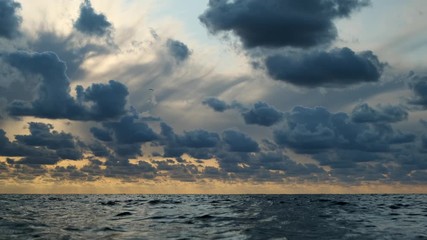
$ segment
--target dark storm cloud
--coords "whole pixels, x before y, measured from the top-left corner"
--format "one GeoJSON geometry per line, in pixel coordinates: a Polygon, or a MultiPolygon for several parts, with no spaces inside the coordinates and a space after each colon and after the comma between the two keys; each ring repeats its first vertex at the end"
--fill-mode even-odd
{"type": "Polygon", "coordinates": [[[275,108],[263,102],[259,102],[254,104],[253,108],[246,112],[243,112],[242,115],[246,124],[254,124],[264,126],[271,126],[281,121],[283,117],[283,113],[279,111],[275,108]]]}
{"type": "Polygon", "coordinates": [[[342,182],[352,183],[356,183],[364,181],[378,181],[387,182],[414,183],[420,180],[412,173],[425,171],[427,168],[427,163],[420,159],[425,159],[425,154],[421,153],[412,145],[399,149],[388,154],[366,152],[354,150],[337,150],[314,155],[314,158],[322,165],[327,165],[331,167],[330,176],[337,179],[342,182]]]}
{"type": "Polygon", "coordinates": [[[349,17],[351,13],[369,4],[368,0],[321,0],[317,1],[305,0],[300,1],[286,0],[268,0],[264,1],[252,0],[210,0],[208,9],[199,17],[200,21],[205,25],[212,34],[217,34],[223,32],[231,32],[239,37],[243,44],[246,48],[263,47],[283,47],[288,46],[305,48],[332,42],[337,36],[337,31],[333,20],[340,18],[349,17]]]}
{"type": "Polygon", "coordinates": [[[419,171],[424,171],[427,167],[427,163],[419,159],[425,159],[425,155],[414,148],[414,143],[399,149],[394,150],[389,153],[376,153],[357,150],[339,149],[320,153],[313,155],[313,158],[318,161],[320,165],[330,167],[329,175],[332,179],[336,179],[341,182],[352,183],[359,183],[365,181],[398,182],[403,183],[414,183],[420,180],[412,173],[419,171]]]}
{"type": "Polygon", "coordinates": [[[73,148],[64,148],[62,149],[58,149],[56,152],[61,159],[78,160],[82,159],[83,158],[83,154],[82,154],[81,150],[73,148]]]}
{"type": "Polygon", "coordinates": [[[38,87],[38,95],[36,99],[31,102],[27,101],[14,101],[9,104],[8,109],[11,116],[33,116],[42,118],[80,120],[102,120],[116,118],[124,114],[128,91],[126,86],[114,80],[109,81],[108,84],[94,84],[85,89],[80,86],[76,86],[77,100],[70,95],[70,83],[66,73],[66,64],[58,58],[56,54],[52,52],[35,53],[23,52],[16,52],[3,56],[7,63],[24,73],[27,77],[27,81],[32,81],[40,76],[40,83],[38,87]]]}
{"type": "Polygon", "coordinates": [[[421,139],[421,146],[423,150],[427,150],[427,136],[425,135],[423,135],[421,139]]]}
{"type": "Polygon", "coordinates": [[[91,158],[89,159],[90,163],[87,165],[86,165],[81,168],[81,172],[82,172],[87,175],[89,180],[94,181],[100,178],[103,174],[104,170],[101,168],[102,162],[95,158],[91,158]]]}
{"type": "Polygon", "coordinates": [[[214,147],[219,143],[220,139],[219,135],[216,133],[209,132],[204,130],[195,130],[191,131],[188,131],[184,132],[183,136],[178,136],[178,142],[187,147],[192,148],[205,148],[214,147]]]}
{"type": "Polygon", "coordinates": [[[111,31],[112,25],[107,19],[105,15],[101,13],[96,13],[89,0],[85,0],[80,7],[80,14],[78,18],[74,24],[74,28],[83,33],[89,35],[101,36],[108,35],[111,31]]]}
{"type": "Polygon", "coordinates": [[[13,162],[17,164],[55,164],[63,159],[76,160],[82,159],[83,155],[83,149],[77,138],[68,133],[54,131],[51,124],[31,122],[29,125],[30,135],[15,135],[15,141],[11,142],[6,136],[6,133],[2,130],[0,130],[0,156],[19,157],[23,157],[21,160],[13,162]]]}
{"type": "Polygon", "coordinates": [[[227,174],[219,169],[219,168],[208,166],[201,172],[201,177],[204,178],[218,179],[222,179],[226,178],[227,174]]]}
{"type": "Polygon", "coordinates": [[[68,166],[64,167],[60,166],[56,166],[55,168],[49,171],[50,176],[55,179],[58,180],[72,180],[89,181],[93,181],[98,179],[100,179],[95,176],[91,176],[86,173],[85,172],[78,169],[77,167],[73,166],[68,166]]]}
{"type": "Polygon", "coordinates": [[[142,147],[141,143],[134,143],[122,144],[118,143],[112,146],[115,153],[118,157],[127,158],[134,158],[139,156],[143,156],[143,153],[141,147],[142,147]]]}
{"type": "Polygon", "coordinates": [[[99,157],[106,157],[110,155],[112,155],[111,154],[108,148],[104,145],[98,142],[93,142],[95,143],[88,144],[88,146],[87,146],[94,155],[94,156],[99,157]]]}
{"type": "Polygon", "coordinates": [[[390,122],[390,123],[402,121],[408,119],[408,112],[401,107],[397,106],[389,106],[391,105],[384,106],[380,106],[375,109],[366,104],[367,103],[358,105],[353,109],[351,114],[351,118],[353,122],[363,123],[367,123],[372,122],[370,123],[381,122],[390,122]]]}
{"type": "Polygon", "coordinates": [[[157,166],[157,170],[162,171],[169,171],[174,169],[175,167],[175,161],[171,159],[167,159],[165,160],[157,161],[153,161],[153,163],[157,166]]]}
{"type": "Polygon", "coordinates": [[[187,182],[193,182],[197,180],[197,176],[199,172],[196,166],[192,164],[178,164],[174,161],[170,159],[166,159],[168,160],[160,161],[154,161],[155,164],[158,171],[163,171],[167,172],[165,175],[175,180],[187,182]]]}
{"type": "Polygon", "coordinates": [[[164,145],[164,157],[180,157],[186,153],[195,158],[203,159],[207,159],[212,158],[215,151],[220,142],[220,136],[216,133],[210,132],[201,129],[197,130],[190,131],[186,131],[181,135],[175,134],[173,129],[168,125],[164,123],[161,123],[161,134],[164,138],[162,141],[162,145],[164,145]]]}
{"type": "Polygon", "coordinates": [[[19,29],[22,22],[22,18],[18,13],[19,9],[21,8],[21,4],[12,0],[0,0],[0,37],[3,37],[8,39],[12,39],[20,35],[20,33],[19,29]]]}
{"type": "Polygon", "coordinates": [[[34,122],[30,122],[29,125],[30,135],[16,135],[15,139],[19,142],[29,146],[44,146],[50,149],[72,148],[76,147],[75,141],[72,135],[67,133],[61,132],[52,131],[53,127],[52,125],[48,124],[34,122]]]}
{"type": "Polygon", "coordinates": [[[43,123],[31,122],[29,124],[30,135],[16,135],[15,138],[17,143],[28,146],[34,147],[37,149],[42,148],[46,148],[50,150],[54,150],[59,159],[80,160],[83,156],[82,149],[78,140],[72,134],[63,132],[58,132],[54,130],[52,125],[43,123]]]}
{"type": "Polygon", "coordinates": [[[279,122],[283,119],[283,113],[271,106],[266,103],[262,102],[258,102],[253,105],[252,108],[247,108],[242,104],[235,101],[230,104],[217,98],[213,97],[210,97],[203,100],[202,104],[206,105],[212,109],[217,112],[223,112],[230,109],[236,110],[240,112],[246,124],[251,124],[263,126],[271,126],[279,122]]]}
{"type": "Polygon", "coordinates": [[[195,182],[197,179],[198,170],[196,166],[191,164],[186,165],[182,164],[176,166],[174,170],[170,171],[169,172],[168,176],[173,179],[176,180],[184,182],[195,182]]]}
{"type": "Polygon", "coordinates": [[[154,179],[157,175],[157,169],[151,164],[145,161],[139,161],[135,163],[130,163],[128,159],[124,158],[120,158],[108,157],[105,163],[95,158],[89,158],[89,164],[79,168],[75,166],[65,166],[67,167],[57,166],[44,174],[56,180],[90,181],[95,181],[105,177],[117,178],[123,181],[134,181],[139,178],[154,179]]]}
{"type": "Polygon", "coordinates": [[[292,160],[287,156],[280,152],[262,152],[257,156],[258,164],[266,169],[271,170],[280,170],[285,171],[285,176],[290,177],[303,177],[304,175],[319,174],[325,174],[325,171],[321,168],[314,164],[304,164],[298,163],[292,160]]]}
{"type": "Polygon", "coordinates": [[[325,109],[320,107],[313,108],[295,107],[291,112],[287,113],[286,118],[287,127],[274,130],[275,141],[280,145],[288,147],[300,153],[316,153],[332,149],[350,149],[371,152],[390,152],[393,146],[399,144],[410,143],[415,140],[415,135],[410,133],[403,133],[393,129],[388,123],[354,123],[346,113],[331,113],[325,109]]]}
{"type": "Polygon", "coordinates": [[[0,129],[0,156],[19,157],[36,157],[48,159],[52,159],[52,161],[59,161],[59,159],[55,152],[47,149],[45,148],[38,148],[30,146],[17,142],[12,142],[6,137],[6,133],[4,130],[0,129]]]}
{"type": "Polygon", "coordinates": [[[296,55],[293,54],[285,55],[286,54],[270,56],[264,61],[267,69],[267,73],[274,79],[287,82],[298,86],[309,87],[340,87],[365,82],[377,82],[381,77],[385,64],[380,62],[376,55],[369,51],[356,53],[347,47],[340,49],[335,49],[329,52],[321,51],[314,51],[306,54],[296,55]]]}
{"type": "Polygon", "coordinates": [[[133,116],[124,116],[117,122],[105,122],[102,124],[104,128],[109,130],[113,133],[115,141],[120,144],[128,144],[149,142],[157,139],[158,137],[156,133],[144,122],[136,122],[137,118],[133,116]]]}
{"type": "Polygon", "coordinates": [[[29,125],[30,135],[16,135],[15,138],[17,142],[28,146],[41,147],[45,147],[49,149],[55,150],[59,158],[63,159],[78,160],[83,157],[82,152],[79,148],[77,142],[71,134],[62,132],[52,131],[53,126],[49,124],[30,122],[29,125]]]}
{"type": "Polygon", "coordinates": [[[33,180],[38,177],[44,176],[48,171],[46,167],[42,165],[38,164],[13,164],[15,165],[11,166],[13,170],[10,175],[10,179],[29,180],[33,180]]]}
{"type": "Polygon", "coordinates": [[[168,39],[166,43],[169,53],[178,61],[184,61],[189,58],[189,57],[191,53],[187,45],[177,40],[172,39],[168,39]]]}
{"type": "Polygon", "coordinates": [[[367,152],[356,150],[351,150],[342,149],[334,151],[328,152],[324,152],[313,155],[314,159],[318,161],[320,165],[325,166],[329,166],[334,169],[351,168],[355,167],[358,163],[362,163],[369,162],[379,161],[382,159],[380,154],[372,152],[367,152]]]}
{"type": "Polygon", "coordinates": [[[96,128],[97,127],[92,127],[90,130],[90,131],[95,138],[102,141],[109,142],[113,140],[113,139],[110,132],[104,129],[96,128]]]}
{"type": "Polygon", "coordinates": [[[161,135],[170,139],[172,139],[176,138],[176,136],[172,127],[167,124],[163,122],[160,124],[161,130],[161,135]]]}
{"type": "Polygon", "coordinates": [[[39,89],[38,99],[31,103],[18,101],[13,102],[8,108],[12,116],[24,116],[28,115],[41,116],[45,116],[48,118],[65,115],[66,109],[73,109],[77,107],[69,94],[69,84],[67,76],[65,74],[66,67],[65,63],[59,60],[55,53],[49,52],[40,53],[17,52],[9,54],[4,59],[12,66],[27,74],[38,74],[42,78],[39,89]]]}
{"type": "Polygon", "coordinates": [[[216,156],[221,172],[223,172],[227,175],[233,174],[234,175],[239,175],[243,179],[247,179],[256,172],[257,166],[250,164],[253,160],[248,152],[229,152],[220,152],[216,154],[216,156]],[[245,167],[242,167],[244,163],[245,167]]]}
{"type": "Polygon", "coordinates": [[[203,104],[208,106],[214,110],[214,111],[219,112],[223,112],[226,110],[230,109],[230,107],[226,102],[214,97],[209,97],[202,101],[203,104]]]}
{"type": "Polygon", "coordinates": [[[418,105],[424,108],[427,108],[427,76],[415,76],[412,80],[409,85],[410,88],[413,92],[415,96],[411,99],[410,99],[409,103],[416,105],[418,105]]]}
{"type": "Polygon", "coordinates": [[[145,161],[139,161],[135,164],[131,163],[127,159],[113,158],[109,158],[106,163],[106,168],[103,173],[105,177],[110,177],[119,178],[125,180],[131,180],[137,178],[153,179],[156,175],[157,170],[154,166],[149,163],[145,161]]]}
{"type": "Polygon", "coordinates": [[[351,167],[337,168],[333,169],[329,172],[330,176],[342,182],[351,184],[369,181],[375,181],[386,182],[390,183],[392,181],[402,182],[403,178],[402,176],[398,177],[390,176],[392,175],[390,171],[391,169],[387,168],[384,164],[380,163],[375,163],[371,164],[357,164],[351,167]]]}
{"type": "Polygon", "coordinates": [[[207,167],[204,171],[201,172],[201,177],[205,178],[227,180],[232,180],[243,179],[258,182],[282,182],[286,179],[292,181],[297,179],[302,180],[308,180],[317,181],[326,178],[326,172],[321,168],[314,164],[302,164],[294,161],[280,151],[268,151],[264,152],[257,152],[253,153],[241,152],[219,152],[216,157],[220,168],[207,167]]]}
{"type": "Polygon", "coordinates": [[[89,111],[92,118],[98,120],[113,118],[124,114],[125,112],[126,98],[128,94],[128,90],[125,84],[115,81],[111,80],[108,84],[93,84],[87,88],[84,92],[77,91],[79,97],[81,92],[83,93],[84,100],[93,103],[89,111]]]}
{"type": "Polygon", "coordinates": [[[16,162],[17,164],[32,165],[54,165],[59,162],[60,158],[58,157],[54,157],[36,156],[32,156],[28,157],[25,157],[20,160],[18,161],[20,162],[16,162]]]}
{"type": "Polygon", "coordinates": [[[124,116],[118,121],[107,121],[102,123],[102,128],[96,127],[92,127],[90,130],[94,137],[99,140],[105,142],[105,146],[99,143],[95,143],[89,146],[93,150],[97,151],[96,156],[109,156],[113,157],[115,156],[109,153],[108,148],[113,150],[116,155],[121,158],[132,158],[144,155],[141,148],[143,143],[150,142],[158,140],[159,136],[149,127],[147,123],[140,121],[137,116],[124,116]]]}
{"type": "Polygon", "coordinates": [[[228,146],[229,151],[234,152],[257,152],[260,150],[257,142],[245,134],[241,132],[233,130],[227,130],[223,132],[222,136],[223,140],[228,146]]]}

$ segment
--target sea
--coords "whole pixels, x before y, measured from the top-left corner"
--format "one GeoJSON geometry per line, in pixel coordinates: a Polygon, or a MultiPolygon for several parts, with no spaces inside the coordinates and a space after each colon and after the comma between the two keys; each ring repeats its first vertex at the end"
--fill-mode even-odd
{"type": "Polygon", "coordinates": [[[319,239],[331,240],[336,239],[427,239],[427,195],[0,195],[0,239],[180,239],[286,239],[290,240],[319,239]]]}

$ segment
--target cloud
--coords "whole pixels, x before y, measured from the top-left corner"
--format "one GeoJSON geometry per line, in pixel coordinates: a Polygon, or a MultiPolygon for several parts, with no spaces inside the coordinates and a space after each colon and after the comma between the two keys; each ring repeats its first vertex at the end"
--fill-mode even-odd
{"type": "Polygon", "coordinates": [[[263,102],[258,102],[256,103],[255,103],[252,109],[251,109],[247,112],[243,112],[242,115],[246,124],[254,124],[264,126],[271,126],[281,121],[283,117],[283,113],[279,111],[275,108],[263,102]]]}
{"type": "Polygon", "coordinates": [[[99,36],[103,36],[107,35],[111,32],[112,28],[112,24],[108,21],[105,15],[101,13],[96,13],[91,4],[90,0],[85,0],[80,7],[80,14],[78,18],[74,24],[74,28],[83,33],[88,35],[99,36]]]}
{"type": "Polygon", "coordinates": [[[116,81],[111,80],[108,84],[93,84],[90,86],[83,92],[81,87],[79,92],[78,90],[78,97],[83,97],[84,101],[91,102],[94,104],[90,108],[89,113],[92,119],[99,120],[114,118],[121,115],[125,114],[126,99],[128,92],[126,85],[116,81]]]}
{"type": "Polygon", "coordinates": [[[69,82],[67,77],[65,74],[66,66],[64,62],[60,61],[56,54],[50,52],[38,53],[16,52],[10,54],[5,57],[6,62],[25,73],[38,75],[42,78],[39,89],[38,99],[31,103],[22,101],[14,101],[9,107],[10,114],[14,116],[26,116],[31,115],[39,117],[54,118],[66,118],[72,108],[80,110],[69,94],[69,82]]]}
{"type": "Polygon", "coordinates": [[[45,176],[48,171],[46,167],[42,165],[38,164],[12,164],[14,165],[9,165],[13,170],[9,176],[9,179],[15,179],[30,180],[34,180],[35,178],[45,176]]]}
{"type": "Polygon", "coordinates": [[[414,142],[416,137],[414,134],[401,132],[392,128],[388,123],[355,123],[351,121],[350,116],[345,113],[331,113],[324,108],[319,107],[313,108],[295,107],[292,111],[286,114],[286,120],[287,126],[274,130],[274,137],[277,144],[288,147],[300,153],[317,153],[329,150],[340,149],[357,150],[369,152],[390,152],[393,146],[401,144],[414,142]]]}
{"type": "Polygon", "coordinates": [[[156,165],[156,169],[159,171],[165,171],[168,173],[164,175],[166,175],[172,179],[187,182],[193,182],[197,180],[197,176],[199,172],[196,166],[192,164],[177,164],[174,160],[168,159],[161,161],[153,161],[156,165]]]}
{"type": "Polygon", "coordinates": [[[186,131],[181,135],[177,135],[171,127],[165,123],[161,123],[161,135],[165,138],[162,140],[162,144],[164,147],[164,157],[180,157],[185,153],[195,158],[204,159],[208,159],[213,157],[216,151],[219,151],[218,147],[221,141],[220,136],[216,133],[206,131],[201,129],[197,130],[190,131],[186,131]]]}
{"type": "Polygon", "coordinates": [[[427,76],[416,76],[410,81],[409,86],[415,96],[411,99],[410,98],[409,103],[414,105],[418,105],[426,109],[427,105],[427,76]]]}
{"type": "Polygon", "coordinates": [[[257,158],[258,158],[259,165],[269,170],[278,170],[285,171],[285,176],[292,177],[303,177],[304,175],[319,174],[323,174],[326,172],[321,168],[314,164],[304,164],[298,163],[292,160],[287,156],[280,152],[261,152],[257,158]]]}
{"type": "MultiPolygon", "coordinates": [[[[275,125],[285,120],[289,117],[290,112],[283,112],[272,106],[264,102],[257,102],[251,107],[244,106],[243,104],[236,102],[230,104],[226,102],[213,97],[209,97],[204,100],[202,104],[207,105],[216,111],[221,112],[230,109],[237,110],[241,115],[245,123],[251,125],[258,125],[268,127],[275,125]]],[[[389,122],[391,123],[405,120],[407,117],[407,113],[402,107],[388,106],[382,107],[380,106],[377,111],[377,121],[370,121],[373,122],[389,122]]],[[[329,135],[328,131],[325,129],[318,128],[319,132],[310,132],[312,134],[329,135]]],[[[302,107],[295,107],[295,109],[304,108],[302,107]]],[[[327,110],[323,108],[318,109],[324,109],[327,113],[327,110]]],[[[315,119],[311,121],[316,121],[315,119]]],[[[319,140],[323,141],[324,139],[319,140]]]]}
{"type": "Polygon", "coordinates": [[[30,135],[15,135],[16,142],[24,145],[33,147],[38,148],[46,148],[51,150],[55,150],[56,153],[60,159],[78,160],[82,159],[83,155],[81,147],[79,142],[74,136],[69,133],[61,132],[54,131],[52,125],[43,123],[31,122],[29,124],[30,135]]]}
{"type": "Polygon", "coordinates": [[[213,109],[214,111],[219,112],[223,112],[229,109],[230,109],[230,107],[226,102],[214,97],[210,97],[205,99],[204,99],[202,103],[204,104],[202,105],[206,105],[213,109]]]}
{"type": "Polygon", "coordinates": [[[210,33],[215,34],[226,32],[231,32],[238,36],[245,48],[264,47],[284,47],[288,46],[305,48],[332,42],[337,37],[337,30],[332,20],[340,18],[349,17],[351,13],[369,4],[369,1],[363,0],[349,0],[345,1],[333,0],[310,1],[276,0],[259,1],[255,0],[236,0],[232,1],[224,0],[210,0],[208,9],[199,17],[200,21],[206,26],[210,33]]]}
{"type": "Polygon", "coordinates": [[[172,39],[168,39],[166,43],[167,48],[169,52],[177,61],[181,62],[187,60],[191,54],[190,50],[189,50],[188,46],[181,42],[177,40],[172,39]]]}
{"type": "Polygon", "coordinates": [[[267,57],[265,63],[268,75],[274,79],[290,83],[298,86],[307,87],[340,87],[365,82],[377,82],[381,77],[385,64],[380,62],[380,60],[370,51],[356,53],[347,47],[340,49],[334,49],[328,52],[322,51],[313,51],[306,54],[297,55],[289,54],[291,55],[280,54],[267,57]]]}
{"type": "Polygon", "coordinates": [[[51,149],[72,148],[76,147],[74,139],[72,135],[62,132],[59,133],[55,131],[51,132],[53,128],[52,124],[47,124],[34,122],[30,122],[29,125],[30,135],[16,135],[15,139],[19,142],[29,146],[43,146],[51,149]]]}
{"type": "Polygon", "coordinates": [[[58,163],[61,159],[76,160],[80,160],[83,156],[83,150],[79,141],[72,135],[68,133],[54,131],[52,125],[43,123],[31,122],[29,124],[30,135],[15,135],[15,142],[10,142],[6,135],[5,131],[0,129],[0,156],[19,157],[23,157],[21,160],[13,162],[17,164],[47,164],[52,165],[58,163]]]}
{"type": "Polygon", "coordinates": [[[90,130],[90,131],[95,138],[101,141],[109,142],[113,140],[113,139],[110,132],[107,130],[94,127],[93,126],[90,130]]]}
{"type": "Polygon", "coordinates": [[[219,135],[216,133],[209,132],[205,130],[194,130],[192,131],[188,131],[184,132],[183,136],[178,136],[178,142],[182,144],[184,146],[191,148],[207,148],[214,147],[219,143],[220,139],[219,135]]]}
{"type": "Polygon", "coordinates": [[[189,131],[184,131],[183,135],[175,134],[173,128],[164,123],[161,123],[161,134],[164,138],[160,141],[164,151],[163,157],[173,157],[178,158],[185,154],[197,159],[207,159],[216,158],[219,162],[224,161],[221,159],[225,156],[228,158],[235,158],[237,155],[242,154],[261,151],[257,142],[247,135],[241,132],[234,130],[227,130],[223,132],[221,136],[219,134],[201,129],[189,131]]]}
{"type": "Polygon", "coordinates": [[[22,18],[18,13],[21,7],[21,4],[12,0],[1,0],[0,3],[0,37],[2,37],[8,39],[12,39],[20,35],[21,34],[19,29],[22,22],[22,18]]]}
{"type": "Polygon", "coordinates": [[[95,175],[90,175],[84,171],[79,169],[75,166],[65,166],[67,167],[60,166],[56,166],[55,168],[49,171],[50,176],[56,180],[59,181],[63,180],[82,181],[94,181],[99,179],[100,178],[95,175]]]}
{"type": "Polygon", "coordinates": [[[328,152],[329,151],[314,154],[313,157],[318,161],[321,166],[329,166],[333,169],[351,168],[355,168],[358,163],[363,163],[379,161],[382,159],[380,154],[372,152],[368,152],[357,150],[338,149],[339,150],[328,152]]]}
{"type": "Polygon", "coordinates": [[[397,149],[389,154],[366,152],[355,150],[341,150],[326,152],[314,155],[314,157],[322,166],[326,165],[332,167],[329,172],[330,176],[342,182],[351,183],[357,183],[371,181],[377,181],[389,183],[391,182],[410,183],[417,183],[422,182],[418,174],[424,172],[427,168],[425,161],[419,161],[425,158],[425,154],[420,152],[412,146],[407,145],[403,148],[397,149]]]}
{"type": "Polygon", "coordinates": [[[103,122],[103,127],[113,132],[114,139],[117,143],[124,144],[142,143],[152,141],[157,139],[157,134],[144,122],[136,122],[137,118],[133,116],[124,116],[117,122],[103,122]]]}
{"type": "Polygon", "coordinates": [[[55,162],[59,161],[59,157],[55,153],[54,151],[49,150],[45,148],[38,148],[30,146],[17,142],[10,142],[6,136],[6,132],[0,128],[0,156],[17,157],[36,157],[46,159],[50,161],[55,162]]]}
{"type": "MultiPolygon", "coordinates": [[[[306,89],[302,93],[278,87],[275,82],[265,83],[255,75],[246,77],[231,77],[227,75],[212,75],[215,66],[199,67],[188,61],[190,57],[206,57],[204,52],[197,52],[204,56],[195,56],[186,44],[173,38],[154,36],[150,40],[133,34],[134,26],[129,26],[130,31],[118,36],[120,51],[114,52],[100,42],[114,30],[105,15],[95,11],[89,1],[84,1],[72,32],[65,35],[38,29],[36,33],[22,36],[35,39],[22,39],[34,53],[23,52],[1,53],[1,68],[5,69],[0,89],[1,105],[7,105],[10,115],[14,117],[24,116],[85,121],[67,126],[78,132],[87,130],[93,138],[84,143],[72,134],[54,130],[51,124],[29,123],[29,134],[20,134],[9,140],[4,131],[0,131],[0,156],[9,157],[6,164],[0,163],[0,177],[11,176],[24,179],[44,175],[47,179],[92,181],[111,176],[128,182],[142,178],[160,180],[201,181],[205,178],[232,181],[316,182],[321,181],[423,181],[426,165],[421,159],[425,159],[427,139],[422,133],[415,134],[398,131],[402,124],[394,124],[409,118],[403,107],[360,104],[350,113],[335,113],[325,108],[297,107],[286,113],[278,109],[288,109],[292,103],[299,102],[311,105],[316,102],[334,109],[343,109],[354,104],[356,98],[374,99],[376,94],[400,90],[403,83],[376,84],[374,90],[366,86],[349,95],[347,91],[330,91],[325,95],[313,89],[306,89]],[[212,97],[203,100],[203,104],[217,112],[234,111],[221,116],[211,112],[212,116],[223,117],[222,121],[209,120],[195,129],[190,126],[205,112],[192,113],[191,109],[210,111],[199,105],[205,96],[221,96],[225,99],[238,99],[257,103],[251,106],[212,97]],[[117,81],[91,84],[96,79],[86,79],[85,67],[98,60],[101,55],[109,58],[92,71],[91,76],[112,76],[126,82],[128,87],[117,81]],[[80,160],[75,166],[56,166],[63,159],[80,160]],[[77,78],[85,85],[71,89],[70,78],[77,78]],[[304,163],[287,155],[290,151],[303,154],[304,163]],[[236,124],[247,131],[222,130],[236,124]],[[100,27],[83,30],[78,27],[79,22],[86,27],[92,23],[100,27]],[[136,107],[129,112],[126,108],[129,100],[136,107]],[[86,19],[95,18],[102,21],[83,21],[85,13],[86,19]],[[251,92],[251,96],[240,96],[241,92],[251,92]],[[270,127],[262,128],[242,125],[246,124],[270,127]],[[272,107],[273,102],[280,103],[279,108],[272,107]],[[171,159],[158,162],[163,156],[171,159]],[[167,119],[170,126],[160,122],[167,119]],[[157,134],[159,122],[162,133],[157,134]],[[129,90],[134,95],[128,100],[129,90]],[[157,113],[161,118],[151,117],[157,113]],[[144,42],[135,43],[137,38],[144,42]],[[256,98],[267,102],[257,102],[256,98]]],[[[369,1],[347,1],[329,0],[312,1],[268,0],[262,3],[254,0],[211,0],[208,9],[200,18],[213,34],[235,34],[249,53],[260,53],[269,75],[277,74],[277,79],[305,87],[340,87],[363,82],[378,82],[385,66],[372,52],[354,52],[347,48],[324,51],[338,37],[334,21],[348,16],[369,1]],[[276,65],[273,69],[267,62],[276,57],[276,65]],[[274,51],[274,56],[263,55],[274,51]]],[[[425,107],[423,85],[415,85],[419,79],[410,85],[416,94],[411,103],[425,107]]],[[[232,71],[232,66],[227,66],[219,70],[232,71]]],[[[13,120],[5,118],[5,128],[13,120]]]]}
{"type": "Polygon", "coordinates": [[[365,123],[372,122],[370,123],[381,122],[387,122],[391,123],[406,120],[408,117],[408,112],[402,108],[398,106],[390,106],[392,105],[384,106],[378,106],[376,110],[368,105],[367,103],[357,105],[353,110],[352,109],[351,118],[353,122],[361,123],[365,123]]]}
{"type": "Polygon", "coordinates": [[[78,160],[82,159],[83,157],[82,151],[80,149],[72,148],[64,148],[60,149],[57,149],[56,152],[61,159],[78,160]]]}
{"type": "Polygon", "coordinates": [[[36,53],[22,52],[14,52],[3,57],[7,63],[27,75],[26,81],[34,81],[39,75],[40,81],[38,88],[37,99],[30,102],[17,100],[10,103],[8,107],[9,114],[13,116],[33,116],[42,118],[80,120],[84,121],[93,120],[97,121],[115,118],[119,117],[126,112],[125,108],[128,91],[125,85],[117,81],[111,80],[106,84],[93,84],[85,89],[81,86],[76,86],[77,100],[70,95],[70,82],[65,72],[66,68],[65,62],[61,61],[55,53],[51,52],[36,53]]]}
{"type": "Polygon", "coordinates": [[[125,144],[121,143],[115,143],[117,144],[113,144],[112,146],[116,155],[115,157],[124,158],[128,159],[129,158],[135,158],[139,156],[143,156],[142,148],[142,144],[140,143],[129,143],[125,144]]]}
{"type": "Polygon", "coordinates": [[[252,108],[249,109],[239,102],[235,101],[230,104],[217,98],[213,97],[210,97],[203,100],[202,104],[206,105],[212,109],[217,112],[223,112],[230,109],[236,110],[240,112],[246,124],[251,124],[263,126],[271,126],[281,121],[283,117],[283,113],[271,106],[266,103],[262,102],[258,102],[254,104],[252,108]]]}
{"type": "Polygon", "coordinates": [[[205,178],[227,180],[245,180],[259,182],[269,182],[298,181],[308,180],[315,181],[327,178],[325,170],[314,164],[302,164],[294,161],[279,150],[280,151],[266,151],[247,153],[249,152],[218,152],[216,157],[220,168],[206,167],[201,173],[201,177],[205,178]]]}
{"type": "Polygon", "coordinates": [[[227,110],[235,110],[241,112],[249,111],[248,110],[248,108],[241,103],[236,101],[232,101],[231,103],[228,103],[215,97],[206,97],[202,102],[202,104],[207,106],[209,107],[216,112],[223,112],[227,110]]]}
{"type": "Polygon", "coordinates": [[[227,130],[222,133],[223,142],[224,141],[228,146],[228,150],[232,152],[257,152],[260,150],[257,142],[245,134],[241,132],[233,130],[227,130]]]}
{"type": "MultiPolygon", "coordinates": [[[[111,149],[113,149],[117,156],[129,158],[138,156],[142,156],[143,153],[141,149],[143,143],[154,141],[158,139],[158,135],[144,122],[138,121],[137,116],[124,116],[118,121],[107,121],[102,123],[102,128],[94,127],[90,129],[91,132],[95,138],[104,142],[111,149]]],[[[100,152],[98,155],[106,155],[108,152],[103,145],[98,143],[90,147],[100,152]]]]}
{"type": "Polygon", "coordinates": [[[153,179],[156,175],[157,172],[155,167],[151,164],[145,161],[139,161],[136,163],[130,163],[129,160],[125,159],[113,158],[109,158],[106,163],[106,168],[103,173],[105,177],[120,178],[124,180],[128,180],[130,181],[133,179],[138,178],[153,179]]]}
{"type": "Polygon", "coordinates": [[[87,74],[86,70],[82,68],[82,66],[86,60],[111,53],[114,47],[98,41],[91,41],[85,38],[72,33],[68,35],[61,35],[53,31],[49,31],[39,30],[35,38],[28,40],[29,49],[38,52],[53,51],[61,59],[65,62],[67,67],[66,74],[73,80],[82,78],[87,74]]]}
{"type": "MultiPolygon", "coordinates": [[[[220,152],[216,154],[216,156],[221,172],[225,173],[226,176],[235,175],[232,177],[236,178],[247,179],[256,172],[256,166],[252,167],[251,162],[253,159],[248,152],[229,152],[220,152]],[[243,163],[244,165],[246,167],[243,167],[243,163]],[[236,174],[239,175],[240,176],[236,176],[236,174]]],[[[218,177],[222,177],[223,174],[219,174],[218,177]]]]}
{"type": "Polygon", "coordinates": [[[30,157],[25,157],[15,163],[17,164],[32,165],[54,165],[58,163],[60,159],[58,158],[60,157],[55,157],[37,156],[28,156],[30,157]]]}
{"type": "Polygon", "coordinates": [[[108,148],[104,145],[98,142],[93,142],[95,143],[91,143],[87,146],[94,155],[94,156],[99,157],[106,157],[111,155],[111,154],[108,148]]]}

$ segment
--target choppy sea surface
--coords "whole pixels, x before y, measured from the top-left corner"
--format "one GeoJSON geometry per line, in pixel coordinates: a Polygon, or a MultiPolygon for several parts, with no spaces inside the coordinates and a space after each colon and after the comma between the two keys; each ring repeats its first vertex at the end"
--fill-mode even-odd
{"type": "Polygon", "coordinates": [[[427,239],[427,195],[0,195],[0,239],[290,239],[427,239]]]}

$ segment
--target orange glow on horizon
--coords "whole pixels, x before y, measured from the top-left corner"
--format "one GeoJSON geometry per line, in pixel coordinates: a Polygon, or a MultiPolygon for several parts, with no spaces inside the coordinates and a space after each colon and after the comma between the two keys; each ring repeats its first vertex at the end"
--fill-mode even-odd
{"type": "Polygon", "coordinates": [[[131,182],[124,182],[118,179],[106,178],[93,182],[65,181],[46,181],[38,178],[32,181],[27,181],[1,180],[2,188],[0,188],[0,194],[389,194],[393,193],[400,194],[427,194],[427,185],[382,184],[380,183],[368,183],[357,185],[331,184],[329,183],[267,183],[245,182],[238,181],[234,182],[226,182],[215,180],[207,180],[195,182],[183,182],[172,180],[142,180],[131,182]]]}

